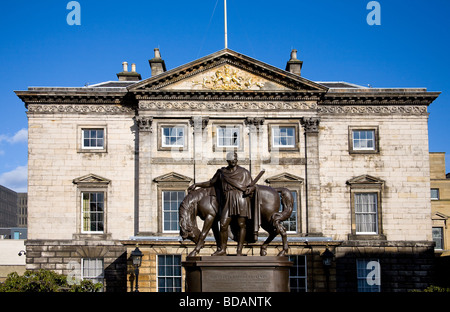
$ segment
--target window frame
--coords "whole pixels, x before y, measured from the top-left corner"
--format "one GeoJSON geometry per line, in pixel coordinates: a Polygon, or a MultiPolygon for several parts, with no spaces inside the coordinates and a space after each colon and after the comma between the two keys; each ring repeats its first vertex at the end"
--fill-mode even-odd
{"type": "Polygon", "coordinates": [[[348,129],[348,141],[349,153],[352,154],[375,154],[379,153],[379,130],[378,126],[349,126],[348,129]],[[369,149],[367,148],[355,148],[354,145],[354,141],[353,136],[355,131],[373,131],[374,135],[374,147],[369,149]]]}
{"type": "Polygon", "coordinates": [[[244,128],[243,123],[229,122],[219,122],[213,124],[212,131],[213,131],[212,136],[212,142],[213,152],[236,151],[240,151],[240,152],[244,150],[244,128]],[[219,145],[219,129],[223,128],[229,128],[227,129],[233,128],[239,130],[238,142],[238,146],[225,146],[219,145]]]}
{"type": "MultiPolygon", "coordinates": [[[[180,188],[174,189],[167,189],[163,188],[165,189],[161,189],[160,194],[161,192],[161,232],[164,233],[170,234],[179,233],[180,229],[179,230],[179,225],[178,226],[176,230],[166,230],[165,227],[165,214],[166,212],[164,208],[165,204],[164,193],[167,192],[180,192],[184,193],[184,197],[183,198],[187,195],[186,193],[186,189],[178,189],[180,188]]],[[[177,210],[175,210],[177,214],[177,224],[179,224],[179,218],[178,208],[177,206],[177,210]]],[[[171,209],[170,212],[174,212],[171,209]]]]}
{"type": "Polygon", "coordinates": [[[435,248],[433,249],[441,251],[444,250],[444,228],[441,226],[432,226],[432,239],[436,244],[435,248]],[[439,237],[441,248],[436,247],[438,246],[438,245],[435,239],[433,232],[434,229],[439,229],[440,231],[440,239],[439,237]]]}
{"type": "Polygon", "coordinates": [[[350,202],[351,224],[351,231],[348,238],[350,240],[356,240],[365,239],[369,240],[373,239],[382,240],[386,240],[386,237],[383,232],[382,213],[383,209],[382,205],[383,191],[384,181],[377,178],[366,175],[364,175],[352,179],[346,182],[350,187],[350,202]],[[377,233],[371,233],[357,232],[355,198],[356,194],[360,194],[363,193],[375,193],[377,197],[377,208],[376,217],[377,233]]]}
{"type": "Polygon", "coordinates": [[[354,202],[355,218],[355,223],[356,227],[355,232],[356,235],[378,235],[378,192],[365,192],[361,191],[361,192],[358,191],[353,193],[354,202]],[[363,195],[371,196],[369,195],[375,196],[375,211],[359,212],[357,210],[357,196],[365,196],[363,195]],[[358,220],[358,215],[374,215],[375,217],[375,221],[374,225],[375,227],[375,231],[358,231],[358,227],[362,225],[358,220]]]}
{"type": "MultiPolygon", "coordinates": [[[[81,225],[80,232],[83,234],[103,234],[105,233],[106,221],[106,194],[105,190],[99,189],[91,190],[93,189],[89,190],[80,190],[80,195],[81,204],[80,202],[81,207],[80,211],[81,221],[80,219],[81,225]],[[103,195],[103,203],[102,220],[103,230],[99,231],[85,230],[84,227],[84,203],[83,194],[94,194],[94,193],[103,195]]],[[[91,202],[89,202],[89,206],[91,206],[91,202]]],[[[91,210],[88,211],[91,212],[91,210]]]]}
{"type": "Polygon", "coordinates": [[[288,152],[290,151],[294,152],[298,152],[300,143],[299,136],[300,138],[299,132],[299,128],[298,124],[294,123],[270,123],[269,125],[268,123],[269,129],[268,133],[269,141],[269,152],[274,150],[277,151],[284,151],[288,152]],[[282,128],[293,128],[294,130],[294,144],[290,146],[275,145],[274,138],[275,140],[274,131],[275,129],[279,129],[282,128]]]}
{"type": "MultiPolygon", "coordinates": [[[[295,234],[299,233],[299,215],[299,198],[300,198],[298,189],[294,188],[295,189],[289,189],[290,193],[295,193],[295,195],[293,194],[293,195],[295,202],[295,206],[290,216],[287,220],[283,221],[282,224],[285,228],[287,234],[295,234]],[[294,226],[295,230],[292,230],[286,226],[286,223],[294,223],[294,226]],[[289,219],[294,218],[294,221],[289,219]]],[[[280,204],[280,212],[282,208],[280,204]]]]}
{"type": "Polygon", "coordinates": [[[430,196],[431,200],[440,200],[440,192],[439,188],[430,188],[430,196]],[[434,191],[432,190],[437,191],[437,197],[433,197],[432,195],[432,191],[434,191]]]}
{"type": "Polygon", "coordinates": [[[308,274],[307,259],[306,255],[289,255],[289,261],[293,261],[293,265],[289,270],[290,292],[307,292],[308,290],[308,274]],[[304,280],[304,284],[305,286],[303,291],[301,287],[295,287],[291,285],[293,285],[292,280],[304,280]],[[290,275],[295,269],[296,273],[300,273],[300,268],[304,267],[303,273],[305,274],[290,275]],[[304,264],[298,265],[300,257],[303,259],[304,264]],[[292,259],[295,257],[297,259],[292,259]]]}
{"type": "Polygon", "coordinates": [[[179,122],[158,122],[157,127],[157,147],[158,151],[169,151],[173,150],[182,151],[188,150],[188,125],[187,123],[179,122]],[[183,128],[183,135],[184,139],[183,141],[183,145],[167,145],[163,142],[165,137],[163,133],[163,132],[165,128],[183,128]]]}
{"type": "Polygon", "coordinates": [[[287,234],[290,235],[302,233],[302,221],[305,216],[302,215],[304,212],[302,208],[302,198],[304,195],[304,181],[302,178],[285,172],[281,174],[268,178],[264,181],[270,186],[274,188],[278,188],[280,187],[287,188],[291,193],[296,192],[297,209],[296,218],[295,223],[296,221],[296,231],[287,231],[287,234]]]}
{"type": "Polygon", "coordinates": [[[107,132],[107,126],[105,125],[78,125],[78,131],[77,129],[78,136],[77,140],[78,152],[83,153],[106,153],[107,151],[107,137],[108,139],[107,132]],[[103,146],[101,147],[96,147],[84,146],[84,135],[86,130],[95,130],[97,131],[102,130],[103,132],[103,146]]]}
{"type": "Polygon", "coordinates": [[[381,268],[381,264],[378,258],[357,258],[356,261],[356,270],[357,288],[357,292],[381,292],[381,268]],[[366,280],[367,282],[368,274],[367,269],[367,265],[371,262],[376,262],[378,263],[379,271],[379,275],[378,279],[379,279],[378,284],[372,285],[364,285],[364,289],[360,287],[360,281],[366,280]],[[364,264],[364,269],[366,274],[364,276],[360,276],[361,268],[359,265],[360,263],[364,264]],[[370,290],[368,291],[362,291],[364,290],[370,290]]]}
{"type": "MultiPolygon", "coordinates": [[[[230,127],[226,126],[224,127],[217,127],[216,146],[220,148],[239,148],[241,139],[241,131],[239,127],[230,127]],[[220,145],[221,135],[220,137],[221,130],[232,130],[232,135],[236,133],[234,130],[237,130],[237,138],[236,137],[237,143],[236,145],[220,145]]],[[[225,136],[223,139],[223,140],[227,139],[231,139],[231,136],[230,138],[225,136]]]]}
{"type": "MultiPolygon", "coordinates": [[[[81,258],[81,279],[84,280],[89,280],[95,284],[96,283],[100,283],[104,286],[105,275],[105,271],[104,260],[105,259],[97,257],[99,258],[81,258]],[[94,265],[97,265],[97,261],[101,261],[101,275],[96,277],[90,276],[86,276],[84,275],[85,261],[96,261],[94,265]]],[[[97,269],[97,266],[94,268],[97,269]]]]}
{"type": "MultiPolygon", "coordinates": [[[[162,292],[160,286],[160,278],[165,278],[163,279],[172,278],[173,280],[178,279],[179,279],[180,283],[179,287],[172,286],[172,293],[174,289],[179,289],[179,293],[183,291],[183,278],[181,262],[182,261],[182,257],[181,255],[173,254],[159,254],[158,256],[157,254],[156,277],[157,282],[156,284],[157,288],[157,292],[162,292]],[[165,260],[169,255],[175,259],[175,257],[179,258],[179,275],[161,275],[160,273],[161,257],[165,257],[165,260]]],[[[173,273],[175,273],[175,270],[173,270],[173,273]]],[[[163,264],[166,265],[166,263],[163,264]]],[[[175,265],[172,266],[175,267],[175,265]]],[[[166,288],[168,287],[163,287],[166,288]]]]}

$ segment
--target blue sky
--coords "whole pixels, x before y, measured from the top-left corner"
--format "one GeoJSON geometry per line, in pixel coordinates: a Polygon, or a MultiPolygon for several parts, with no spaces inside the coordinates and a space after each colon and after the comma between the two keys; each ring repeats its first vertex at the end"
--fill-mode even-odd
{"type": "MultiPolygon", "coordinates": [[[[138,71],[144,79],[150,76],[148,61],[153,57],[153,49],[159,47],[168,70],[222,49],[224,45],[223,26],[223,0],[159,1],[80,0],[81,25],[68,25],[66,19],[71,10],[66,9],[69,0],[46,0],[42,1],[3,1],[1,6],[0,31],[1,35],[0,54],[1,63],[0,68],[0,184],[17,191],[26,191],[27,145],[26,141],[27,127],[26,109],[13,90],[25,90],[30,86],[82,86],[117,79],[116,74],[122,70],[121,62],[136,63],[138,71]]],[[[429,147],[431,152],[446,152],[447,171],[450,171],[450,138],[448,125],[450,93],[450,64],[448,56],[450,47],[450,27],[448,23],[450,1],[444,0],[412,1],[380,0],[381,25],[368,26],[366,18],[370,11],[366,8],[368,0],[318,0],[314,1],[292,0],[267,1],[263,0],[228,0],[228,48],[283,69],[293,48],[298,50],[298,56],[304,62],[301,76],[314,81],[345,81],[365,86],[380,87],[424,87],[431,91],[442,91],[441,95],[429,108],[429,147]]]]}

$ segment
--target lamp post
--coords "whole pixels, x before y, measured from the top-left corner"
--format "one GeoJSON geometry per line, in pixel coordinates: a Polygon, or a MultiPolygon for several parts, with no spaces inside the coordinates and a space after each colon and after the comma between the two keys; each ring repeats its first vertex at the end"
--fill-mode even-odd
{"type": "Polygon", "coordinates": [[[327,292],[331,291],[330,290],[329,285],[329,280],[330,272],[329,270],[332,264],[333,258],[334,258],[334,254],[326,247],[326,249],[321,255],[325,271],[326,278],[326,282],[327,292]]]}
{"type": "Polygon", "coordinates": [[[136,247],[131,253],[131,255],[132,263],[135,269],[135,292],[139,292],[138,289],[138,283],[139,267],[141,266],[143,254],[138,247],[137,243],[136,246],[136,247]]]}

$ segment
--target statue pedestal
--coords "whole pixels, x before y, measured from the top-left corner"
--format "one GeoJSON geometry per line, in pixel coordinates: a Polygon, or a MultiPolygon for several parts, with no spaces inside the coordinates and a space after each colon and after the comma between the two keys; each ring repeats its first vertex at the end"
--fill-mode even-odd
{"type": "Polygon", "coordinates": [[[289,292],[289,268],[293,265],[286,257],[264,256],[232,256],[210,256],[188,257],[182,264],[186,272],[186,292],[289,292]]]}

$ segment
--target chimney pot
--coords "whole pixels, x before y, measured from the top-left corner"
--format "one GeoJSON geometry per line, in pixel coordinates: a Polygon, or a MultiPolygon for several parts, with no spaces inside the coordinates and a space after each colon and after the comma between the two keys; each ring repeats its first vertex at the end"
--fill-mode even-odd
{"type": "Polygon", "coordinates": [[[160,74],[166,71],[166,68],[164,60],[161,57],[161,56],[159,48],[155,48],[154,51],[154,58],[149,60],[149,64],[151,68],[151,75],[152,77],[160,74]]]}
{"type": "Polygon", "coordinates": [[[303,62],[297,59],[297,51],[296,49],[292,49],[291,53],[291,57],[289,61],[287,62],[286,67],[286,71],[287,71],[300,76],[303,63],[303,62]]]}
{"type": "Polygon", "coordinates": [[[131,66],[131,72],[128,72],[128,65],[127,61],[122,63],[123,67],[123,71],[119,73],[116,74],[120,82],[121,81],[138,81],[142,79],[140,74],[136,72],[136,67],[135,63],[132,63],[131,66]]]}
{"type": "Polygon", "coordinates": [[[297,60],[297,50],[295,49],[294,48],[291,52],[291,60],[297,60]]]}
{"type": "Polygon", "coordinates": [[[157,59],[159,58],[160,60],[161,56],[159,48],[155,48],[154,51],[154,58],[157,59]]]}

